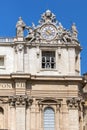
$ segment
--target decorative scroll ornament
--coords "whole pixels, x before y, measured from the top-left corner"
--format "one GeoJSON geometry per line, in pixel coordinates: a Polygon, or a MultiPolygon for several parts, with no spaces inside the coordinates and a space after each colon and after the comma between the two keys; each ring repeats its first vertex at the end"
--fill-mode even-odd
{"type": "Polygon", "coordinates": [[[33,99],[27,96],[12,96],[10,97],[9,98],[9,104],[12,106],[26,106],[27,107],[32,105],[33,99]]]}
{"type": "Polygon", "coordinates": [[[22,50],[23,52],[24,46],[23,44],[19,44],[14,47],[16,53],[20,52],[21,54],[22,50]]]}

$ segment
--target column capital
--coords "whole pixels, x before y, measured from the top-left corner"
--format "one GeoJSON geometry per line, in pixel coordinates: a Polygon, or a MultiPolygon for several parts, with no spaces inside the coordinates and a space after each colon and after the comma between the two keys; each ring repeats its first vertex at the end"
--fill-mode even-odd
{"type": "Polygon", "coordinates": [[[20,52],[21,53],[24,49],[24,44],[20,43],[19,43],[15,45],[14,48],[14,49],[16,53],[20,52]]]}
{"type": "Polygon", "coordinates": [[[70,109],[79,109],[80,105],[80,103],[81,99],[79,98],[68,98],[70,99],[66,99],[68,100],[66,101],[69,108],[70,109]]]}
{"type": "Polygon", "coordinates": [[[28,107],[28,106],[32,105],[33,99],[32,98],[25,95],[16,95],[18,96],[13,96],[9,97],[9,103],[10,105],[15,107],[20,106],[24,106],[28,107]]]}

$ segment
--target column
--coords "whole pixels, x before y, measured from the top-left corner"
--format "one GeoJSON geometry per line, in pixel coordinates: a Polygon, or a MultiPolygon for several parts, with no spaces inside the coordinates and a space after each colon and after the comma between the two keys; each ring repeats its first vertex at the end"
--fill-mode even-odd
{"type": "Polygon", "coordinates": [[[10,106],[10,129],[12,130],[16,130],[16,120],[15,113],[16,115],[15,103],[12,96],[11,98],[10,96],[9,100],[10,106]]]}
{"type": "Polygon", "coordinates": [[[75,74],[75,52],[74,48],[69,48],[68,52],[69,60],[69,74],[71,75],[75,74]]]}
{"type": "Polygon", "coordinates": [[[26,130],[30,130],[30,121],[31,123],[30,119],[31,117],[30,108],[27,108],[26,113],[26,130]]]}
{"type": "Polygon", "coordinates": [[[59,71],[60,75],[61,73],[62,70],[61,69],[61,62],[62,58],[61,60],[61,55],[62,51],[61,53],[61,47],[58,47],[57,53],[58,57],[57,60],[58,66],[56,66],[58,71],[59,71]]]}
{"type": "Polygon", "coordinates": [[[69,111],[69,129],[72,130],[79,130],[79,99],[75,98],[74,98],[67,100],[69,111]]]}
{"type": "MultiPolygon", "coordinates": [[[[24,70],[24,58],[23,51],[20,52],[19,50],[17,57],[17,71],[19,72],[23,72],[24,70]]],[[[20,45],[20,48],[22,48],[22,45],[20,45]]]]}
{"type": "Polygon", "coordinates": [[[37,71],[39,74],[40,68],[40,50],[38,45],[37,47],[36,53],[37,57],[37,71]]]}
{"type": "Polygon", "coordinates": [[[57,105],[56,112],[56,123],[55,121],[56,125],[56,130],[60,130],[60,105],[57,105]]]}
{"type": "Polygon", "coordinates": [[[26,109],[27,99],[28,99],[26,95],[20,95],[22,96],[19,95],[17,97],[16,95],[16,100],[15,104],[16,106],[16,130],[26,130],[26,109]]]}
{"type": "Polygon", "coordinates": [[[33,100],[32,98],[27,98],[26,111],[26,130],[31,130],[31,107],[33,100]]]}
{"type": "Polygon", "coordinates": [[[39,104],[39,109],[38,107],[39,113],[39,130],[43,130],[43,105],[41,104],[39,104]]]}
{"type": "Polygon", "coordinates": [[[69,130],[69,122],[68,109],[66,102],[66,99],[64,99],[62,103],[62,126],[63,130],[69,130]]]}
{"type": "Polygon", "coordinates": [[[14,49],[15,49],[16,56],[15,54],[16,58],[16,60],[17,64],[16,62],[17,66],[16,71],[19,72],[23,72],[24,70],[24,47],[23,43],[17,43],[17,44],[14,49]]]}
{"type": "MultiPolygon", "coordinates": [[[[32,98],[28,97],[25,95],[16,95],[18,96],[13,96],[9,98],[9,101],[12,106],[11,107],[11,130],[26,130],[26,118],[27,120],[26,115],[26,108],[32,104],[33,100],[32,98]]],[[[28,128],[27,128],[28,130],[30,129],[28,128]]]]}
{"type": "Polygon", "coordinates": [[[18,107],[17,105],[16,110],[16,130],[25,130],[25,106],[22,106],[18,107]]]}

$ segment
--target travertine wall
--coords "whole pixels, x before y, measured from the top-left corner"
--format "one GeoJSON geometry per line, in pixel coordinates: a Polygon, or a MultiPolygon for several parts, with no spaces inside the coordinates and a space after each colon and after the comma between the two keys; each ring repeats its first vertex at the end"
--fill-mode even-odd
{"type": "MultiPolygon", "coordinates": [[[[80,110],[79,108],[81,104],[81,102],[78,98],[79,82],[81,82],[82,82],[82,78],[81,77],[76,79],[77,78],[72,78],[73,82],[68,81],[69,78],[68,77],[66,81],[66,78],[62,77],[56,79],[56,77],[52,82],[50,78],[49,81],[46,77],[44,82],[41,80],[35,80],[35,78],[39,79],[38,78],[39,77],[32,77],[32,79],[29,79],[29,75],[26,76],[28,76],[27,78],[19,79],[17,78],[20,76],[16,75],[11,76],[16,78],[13,78],[13,85],[12,87],[11,85],[9,90],[8,87],[8,83],[7,85],[5,80],[5,87],[3,82],[2,85],[1,83],[0,90],[2,90],[2,97],[0,97],[2,100],[0,104],[0,106],[4,108],[4,122],[4,128],[2,129],[20,130],[18,129],[25,130],[29,130],[27,129],[34,130],[43,130],[44,124],[43,115],[44,117],[44,109],[48,107],[49,107],[53,108],[55,115],[55,130],[70,130],[68,129],[76,130],[80,130],[79,127],[79,116],[83,116],[81,115],[79,115],[80,110]],[[78,83],[77,80],[79,81],[78,83]],[[62,83],[61,81],[62,79],[62,83]],[[12,92],[13,90],[13,94],[12,92]]],[[[25,77],[25,75],[22,76],[25,77]]],[[[0,94],[1,96],[1,92],[0,94]]]]}
{"type": "MultiPolygon", "coordinates": [[[[6,41],[4,42],[0,42],[0,56],[4,56],[5,67],[0,66],[0,106],[3,113],[0,110],[0,125],[1,129],[18,130],[44,130],[44,112],[46,108],[52,108],[54,115],[54,124],[55,130],[83,130],[82,99],[82,93],[83,79],[80,75],[80,54],[81,48],[77,36],[78,32],[76,28],[75,24],[72,25],[71,30],[64,29],[61,23],[57,23],[55,15],[51,11],[47,10],[42,16],[40,21],[40,25],[38,26],[33,25],[32,27],[26,25],[23,21],[21,17],[19,19],[16,25],[16,37],[11,41],[8,39],[1,39],[6,41]],[[45,58],[53,59],[55,60],[48,63],[52,65],[53,61],[56,67],[52,67],[41,68],[42,60],[42,51],[46,51],[55,52],[55,58],[51,56],[46,56],[45,58]],[[24,29],[28,29],[28,35],[24,38],[24,29]]],[[[47,66],[47,60],[45,64],[47,66]]]]}
{"type": "MultiPolygon", "coordinates": [[[[38,51],[40,52],[37,52],[37,47],[30,47],[30,48],[24,45],[26,43],[24,43],[21,45],[20,43],[16,43],[19,45],[15,45],[14,43],[14,47],[10,45],[6,44],[9,46],[0,46],[0,55],[5,57],[5,64],[4,68],[0,68],[0,74],[5,74],[16,73],[31,73],[33,75],[79,75],[80,69],[80,57],[78,57],[76,62],[75,64],[75,59],[76,55],[75,48],[71,47],[67,47],[66,49],[66,46],[60,48],[60,56],[58,53],[58,49],[54,48],[56,61],[56,69],[52,70],[53,71],[48,70],[48,71],[42,69],[41,66],[41,61],[42,59],[41,54],[45,47],[38,47],[38,51]]],[[[48,51],[52,51],[54,49],[51,47],[47,48],[48,51]]]]}
{"type": "Polygon", "coordinates": [[[0,67],[0,74],[9,74],[13,72],[14,72],[14,62],[15,64],[14,57],[14,52],[12,47],[10,46],[12,45],[5,45],[7,46],[2,45],[1,47],[0,45],[0,56],[4,56],[4,60],[5,64],[2,69],[2,67],[0,67]]]}

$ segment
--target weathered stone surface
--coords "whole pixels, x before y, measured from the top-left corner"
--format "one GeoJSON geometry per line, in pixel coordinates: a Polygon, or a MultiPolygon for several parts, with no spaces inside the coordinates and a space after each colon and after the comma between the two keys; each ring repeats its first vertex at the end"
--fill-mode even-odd
{"type": "MultiPolygon", "coordinates": [[[[26,25],[20,17],[18,21],[16,27],[16,37],[13,39],[0,39],[0,57],[4,57],[4,65],[0,65],[0,129],[19,130],[45,130],[44,125],[44,112],[46,108],[52,108],[54,115],[54,124],[55,130],[83,130],[83,105],[81,101],[83,98],[82,88],[84,84],[83,77],[80,76],[80,52],[81,48],[77,36],[78,32],[74,23],[70,30],[65,29],[62,24],[57,22],[56,17],[51,11],[47,10],[46,12],[42,14],[41,19],[38,26],[32,25],[31,27],[26,25]],[[27,30],[28,32],[27,36],[24,36],[24,30],[27,30]],[[46,54],[44,57],[42,54],[44,50],[46,54]],[[42,60],[42,55],[43,57],[44,60],[42,60]]],[[[47,116],[49,117],[49,113],[47,116]]]]}

